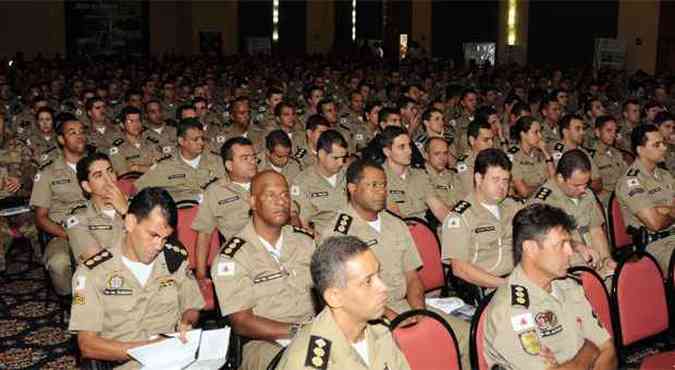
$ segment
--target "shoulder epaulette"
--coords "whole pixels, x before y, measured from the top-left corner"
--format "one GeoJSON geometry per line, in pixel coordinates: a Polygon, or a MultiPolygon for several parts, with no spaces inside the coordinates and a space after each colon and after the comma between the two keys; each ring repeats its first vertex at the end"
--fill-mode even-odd
{"type": "Polygon", "coordinates": [[[462,154],[457,157],[457,161],[464,161],[468,156],[464,154],[462,154]]]}
{"type": "Polygon", "coordinates": [[[114,146],[118,146],[122,144],[123,142],[124,144],[124,140],[123,138],[119,138],[115,140],[114,139],[113,144],[114,146]]]}
{"type": "Polygon", "coordinates": [[[471,205],[469,202],[465,201],[461,200],[463,201],[459,201],[453,208],[452,211],[457,213],[460,214],[464,213],[467,209],[471,207],[471,205]]]}
{"type": "Polygon", "coordinates": [[[57,149],[57,146],[53,146],[43,152],[43,154],[47,154],[57,149]]]}
{"type": "Polygon", "coordinates": [[[293,231],[296,233],[304,234],[312,239],[314,239],[315,235],[308,230],[301,227],[295,226],[293,226],[293,231]]]}
{"type": "Polygon", "coordinates": [[[309,341],[309,345],[307,350],[307,354],[305,362],[305,366],[307,367],[324,370],[327,369],[329,362],[331,346],[331,341],[320,336],[311,335],[309,341]]]}
{"type": "Polygon", "coordinates": [[[159,158],[160,159],[156,162],[158,163],[171,158],[173,157],[169,154],[168,154],[166,155],[165,155],[159,158]]]}
{"type": "Polygon", "coordinates": [[[348,232],[351,225],[353,221],[353,218],[349,215],[342,213],[338,216],[338,218],[335,226],[333,231],[338,232],[347,235],[348,232]]]}
{"type": "Polygon", "coordinates": [[[187,251],[185,247],[179,242],[174,240],[172,243],[165,243],[164,250],[164,254],[168,269],[170,273],[173,273],[179,269],[181,265],[187,258],[187,251]]]}
{"type": "Polygon", "coordinates": [[[511,294],[512,292],[511,300],[512,306],[521,306],[525,308],[529,308],[529,295],[527,290],[524,286],[512,284],[511,287],[511,294]]]}
{"type": "Polygon", "coordinates": [[[509,148],[508,153],[513,154],[517,153],[519,151],[519,147],[517,146],[513,146],[509,148]]]}
{"type": "Polygon", "coordinates": [[[562,151],[564,149],[564,145],[561,143],[556,143],[554,146],[554,150],[558,151],[562,151]]]}
{"type": "Polygon", "coordinates": [[[91,270],[92,269],[106,261],[112,258],[113,256],[107,249],[103,249],[100,251],[95,255],[91,257],[83,262],[84,266],[85,266],[91,270]]]}
{"type": "Polygon", "coordinates": [[[147,140],[151,142],[156,144],[159,143],[159,140],[151,136],[147,136],[146,139],[147,140]]]}
{"type": "Polygon", "coordinates": [[[233,237],[227,242],[225,244],[221,252],[221,254],[230,258],[232,258],[236,253],[246,242],[246,241],[242,239],[237,237],[233,237]]]}
{"type": "Polygon", "coordinates": [[[217,156],[221,155],[216,151],[212,150],[211,150],[210,153],[217,156]]]}
{"type": "Polygon", "coordinates": [[[53,160],[48,160],[48,161],[44,163],[39,166],[39,170],[41,171],[45,168],[53,163],[53,160]]]}
{"type": "Polygon", "coordinates": [[[552,190],[546,187],[541,187],[540,189],[534,197],[543,201],[547,199],[549,197],[552,192],[552,190]]]}
{"type": "Polygon", "coordinates": [[[74,215],[77,212],[81,210],[86,209],[86,205],[78,205],[70,210],[70,215],[74,215]]]}
{"type": "Polygon", "coordinates": [[[215,177],[213,178],[203,185],[201,188],[204,190],[210,185],[215,182],[220,178],[217,177],[215,177]]]}
{"type": "Polygon", "coordinates": [[[525,199],[512,196],[509,196],[508,198],[515,202],[522,204],[526,204],[526,200],[525,199]]]}
{"type": "Polygon", "coordinates": [[[592,159],[595,155],[597,150],[589,148],[585,147],[583,147],[589,154],[592,159]]]}
{"type": "Polygon", "coordinates": [[[305,148],[299,148],[297,152],[295,154],[295,158],[300,159],[301,159],[306,155],[307,151],[305,148]]]}
{"type": "Polygon", "coordinates": [[[639,173],[639,169],[635,168],[634,168],[627,171],[626,176],[636,177],[639,173]]]}
{"type": "Polygon", "coordinates": [[[405,220],[399,215],[387,209],[386,209],[383,211],[394,217],[400,220],[405,222],[405,220]]]}

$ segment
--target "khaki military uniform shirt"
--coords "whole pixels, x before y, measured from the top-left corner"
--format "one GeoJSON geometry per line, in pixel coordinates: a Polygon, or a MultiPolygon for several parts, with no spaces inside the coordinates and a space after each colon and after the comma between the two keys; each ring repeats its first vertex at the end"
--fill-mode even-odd
{"type": "MultiPolygon", "coordinates": [[[[597,201],[592,190],[586,188],[586,192],[579,200],[574,200],[566,195],[560,188],[554,178],[546,182],[535,194],[529,201],[530,204],[537,203],[543,203],[560,208],[568,214],[573,217],[576,223],[576,229],[572,233],[573,240],[586,245],[592,247],[592,239],[590,230],[597,227],[602,227],[604,223],[604,219],[603,210],[597,201]]],[[[575,254],[570,261],[573,266],[580,265],[587,265],[581,255],[575,254]]],[[[608,258],[607,252],[598,250],[601,259],[608,258]]]]}
{"type": "Polygon", "coordinates": [[[471,193],[466,199],[457,203],[444,222],[441,234],[442,248],[442,256],[443,260],[456,259],[476,265],[494,275],[501,276],[509,274],[514,267],[512,249],[512,221],[517,211],[522,208],[522,204],[510,198],[505,199],[499,206],[499,219],[477,201],[475,193],[471,193]]]}
{"type": "Polygon", "coordinates": [[[32,180],[36,172],[36,167],[32,161],[32,153],[29,147],[18,138],[7,140],[4,146],[0,150],[0,164],[6,167],[10,176],[15,177],[19,179],[22,187],[17,194],[19,196],[28,196],[32,188],[33,184],[32,180]]]}
{"type": "Polygon", "coordinates": [[[607,205],[608,203],[609,194],[614,191],[618,180],[625,172],[627,166],[620,151],[614,147],[608,146],[601,142],[598,142],[593,159],[602,179],[603,189],[606,193],[606,195],[601,196],[604,204],[607,205]]]}
{"type": "Polygon", "coordinates": [[[465,194],[469,192],[463,188],[455,169],[447,169],[442,172],[438,172],[427,163],[425,166],[436,195],[447,207],[450,207],[457,203],[460,199],[458,194],[465,194]]]}
{"type": "Polygon", "coordinates": [[[587,339],[599,347],[611,338],[598,319],[586,297],[582,286],[571,278],[555,280],[551,283],[551,292],[547,292],[529,280],[519,264],[508,279],[508,284],[499,287],[486,310],[485,333],[484,337],[485,357],[490,368],[496,364],[506,369],[549,369],[548,365],[540,354],[544,346],[551,351],[557,363],[561,364],[574,358],[587,339]]]}
{"type": "Polygon", "coordinates": [[[426,171],[409,167],[406,171],[403,177],[399,176],[386,164],[383,165],[387,179],[387,190],[388,194],[387,201],[396,205],[404,218],[411,217],[416,217],[424,219],[425,214],[428,208],[426,202],[427,196],[435,196],[436,192],[426,171]]]}
{"type": "MultiPolygon", "coordinates": [[[[594,149],[590,149],[582,147],[578,147],[575,149],[579,149],[587,155],[591,165],[591,176],[592,180],[600,179],[601,178],[599,170],[594,159],[596,152],[594,149]]],[[[565,153],[576,148],[572,148],[565,144],[561,142],[557,142],[551,147],[553,148],[551,154],[557,168],[558,162],[562,157],[565,153]]]]}
{"type": "Polygon", "coordinates": [[[281,168],[274,166],[269,160],[265,152],[258,155],[258,162],[257,164],[259,172],[270,169],[274,171],[283,175],[286,179],[290,185],[300,173],[302,171],[302,167],[299,161],[293,157],[290,157],[285,167],[281,168]]]}
{"type": "Polygon", "coordinates": [[[616,142],[616,146],[622,150],[632,152],[631,143],[631,134],[634,127],[632,124],[624,119],[617,122],[618,126],[616,142]]]}
{"type": "Polygon", "coordinates": [[[474,169],[475,161],[477,154],[470,152],[464,155],[460,155],[455,166],[462,188],[463,193],[458,194],[458,198],[463,198],[469,195],[473,191],[474,187],[474,169]]]}
{"type": "MultiPolygon", "coordinates": [[[[110,148],[108,153],[114,170],[119,175],[131,172],[130,167],[139,165],[151,167],[157,160],[163,156],[163,153],[158,150],[158,146],[146,140],[141,139],[137,145],[130,142],[128,140],[118,139],[113,147],[110,148]]],[[[168,150],[165,154],[169,154],[173,150],[168,150]]]]}
{"type": "Polygon", "coordinates": [[[84,261],[85,252],[89,252],[104,248],[109,249],[116,245],[124,231],[124,221],[116,212],[112,218],[101,210],[92,201],[88,201],[86,206],[75,211],[73,215],[69,216],[66,220],[65,225],[65,230],[74,255],[79,263],[84,261]]]}
{"type": "Polygon", "coordinates": [[[541,131],[542,137],[548,148],[550,148],[557,142],[561,139],[558,126],[552,127],[548,123],[543,121],[539,121],[541,124],[541,131]]]}
{"type": "Polygon", "coordinates": [[[51,221],[61,224],[65,221],[67,215],[75,208],[84,205],[86,201],[77,180],[75,171],[65,162],[63,158],[60,158],[46,163],[35,176],[34,181],[33,189],[30,201],[30,205],[34,207],[40,207],[49,209],[48,216],[51,221]]]}
{"type": "Polygon", "coordinates": [[[248,223],[250,210],[249,203],[249,191],[237,184],[233,183],[227,179],[221,179],[209,185],[204,194],[204,200],[201,204],[191,227],[198,232],[206,233],[210,233],[216,228],[226,238],[230,238],[237,234],[248,223]]]}
{"type": "MultiPolygon", "coordinates": [[[[616,196],[621,206],[623,216],[626,226],[631,226],[638,228],[644,226],[637,216],[638,211],[659,206],[673,206],[675,202],[675,178],[666,170],[657,167],[651,174],[638,158],[627,170],[625,174],[618,181],[616,187],[616,196]]],[[[675,244],[675,234],[653,242],[647,246],[647,250],[656,257],[663,271],[667,271],[671,254],[675,244]]],[[[673,225],[664,230],[659,231],[674,231],[673,225]]]]}
{"type": "Polygon", "coordinates": [[[183,200],[196,200],[200,202],[203,198],[203,192],[210,183],[216,179],[225,176],[225,171],[221,159],[213,156],[205,151],[201,156],[198,166],[194,168],[185,162],[179,152],[170,156],[163,157],[135,182],[135,186],[139,191],[147,187],[156,186],[165,188],[171,195],[176,202],[183,200]]]}
{"type": "Polygon", "coordinates": [[[376,136],[378,132],[376,128],[372,127],[369,122],[363,122],[353,127],[353,140],[356,152],[359,152],[366,148],[372,139],[376,136]]]}
{"type": "Polygon", "coordinates": [[[513,146],[507,151],[507,155],[512,163],[512,168],[511,172],[513,180],[522,180],[529,187],[538,187],[545,183],[548,177],[548,168],[544,154],[539,150],[533,148],[529,154],[526,153],[517,146],[513,146]]]}
{"type": "Polygon", "coordinates": [[[277,368],[281,370],[317,369],[334,370],[381,370],[385,369],[394,370],[409,370],[410,368],[405,357],[396,344],[388,328],[381,324],[369,324],[366,328],[365,336],[367,343],[369,363],[367,365],[361,356],[347,339],[336,323],[332,313],[327,306],[311,323],[303,327],[286,350],[277,368]]]}
{"type": "Polygon", "coordinates": [[[105,153],[113,146],[118,145],[120,139],[124,139],[124,134],[118,125],[107,122],[104,127],[89,127],[87,134],[87,142],[97,148],[98,151],[105,153]]]}
{"type": "Polygon", "coordinates": [[[322,238],[347,235],[357,237],[366,243],[375,254],[381,265],[380,275],[388,289],[387,307],[399,313],[409,310],[410,306],[406,300],[407,286],[405,273],[422,268],[422,261],[406,224],[399,218],[386,211],[379,212],[378,217],[380,224],[380,231],[376,230],[353,209],[350,204],[340,211],[329,228],[319,233],[322,238]]]}
{"type": "Polygon", "coordinates": [[[345,206],[347,202],[345,170],[338,172],[336,176],[336,183],[335,188],[318,172],[317,164],[302,171],[295,179],[291,187],[291,191],[292,199],[299,204],[300,212],[300,217],[305,224],[314,223],[314,230],[322,230],[328,227],[336,214],[337,210],[345,206]]]}
{"type": "MultiPolygon", "coordinates": [[[[238,127],[233,125],[223,130],[226,139],[242,136],[247,138],[252,142],[256,152],[262,152],[265,147],[265,140],[266,130],[257,126],[249,125],[248,130],[244,132],[238,127]]],[[[214,144],[214,148],[220,153],[220,147],[222,146],[222,142],[218,145],[214,144]]]]}
{"type": "Polygon", "coordinates": [[[51,137],[48,139],[40,133],[35,132],[26,138],[25,142],[27,147],[31,148],[33,162],[37,164],[43,163],[51,159],[53,160],[60,155],[60,151],[56,137],[56,133],[53,133],[51,137]]]}
{"type": "Polygon", "coordinates": [[[154,145],[158,147],[157,149],[165,153],[172,153],[172,149],[177,146],[177,130],[175,127],[171,126],[165,124],[158,133],[149,123],[144,130],[141,135],[141,139],[148,142],[148,144],[154,145]],[[166,148],[172,148],[170,149],[164,149],[166,148]]]}
{"type": "Polygon", "coordinates": [[[665,167],[671,174],[675,176],[675,144],[667,144],[667,148],[665,161],[664,163],[665,167]]]}
{"type": "MultiPolygon", "coordinates": [[[[103,338],[121,341],[147,340],[158,334],[175,332],[183,313],[190,309],[201,310],[204,306],[204,301],[194,276],[188,267],[187,252],[182,246],[166,244],[153,263],[152,271],[145,285],[141,285],[135,276],[122,260],[123,236],[113,248],[102,250],[79,266],[73,278],[74,292],[69,329],[73,331],[93,331],[103,338]]],[[[139,363],[131,361],[118,368],[129,369],[140,369],[139,363]]]]}

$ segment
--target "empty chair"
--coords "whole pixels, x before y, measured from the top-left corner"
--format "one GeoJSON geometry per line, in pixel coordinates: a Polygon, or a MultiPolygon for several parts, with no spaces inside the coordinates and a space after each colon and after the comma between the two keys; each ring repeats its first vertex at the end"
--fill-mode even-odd
{"type": "Polygon", "coordinates": [[[602,279],[594,270],[584,266],[577,266],[579,267],[574,267],[569,270],[571,274],[576,276],[580,279],[587,297],[593,309],[596,313],[600,321],[612,337],[613,335],[612,321],[609,295],[606,289],[602,279]]]}
{"type": "Polygon", "coordinates": [[[440,243],[434,231],[423,220],[416,218],[407,218],[405,221],[410,231],[418,251],[422,260],[423,267],[417,272],[422,282],[426,292],[441,290],[441,295],[446,295],[447,287],[446,274],[444,273],[441,255],[440,243]]]}
{"type": "Polygon", "coordinates": [[[610,241],[613,246],[613,254],[615,258],[620,257],[625,257],[633,251],[633,241],[631,235],[628,233],[619,202],[614,192],[610,195],[608,211],[608,228],[610,241]]]}
{"type": "Polygon", "coordinates": [[[117,177],[117,184],[121,191],[125,193],[126,195],[130,197],[136,194],[137,190],[134,184],[135,180],[139,178],[143,174],[139,172],[128,172],[117,177]]]}
{"type": "Polygon", "coordinates": [[[411,310],[401,314],[390,324],[394,338],[407,360],[412,370],[450,370],[461,369],[459,350],[456,337],[452,329],[439,314],[426,310],[411,310]],[[399,325],[411,316],[425,316],[414,325],[404,327],[399,325]]]}

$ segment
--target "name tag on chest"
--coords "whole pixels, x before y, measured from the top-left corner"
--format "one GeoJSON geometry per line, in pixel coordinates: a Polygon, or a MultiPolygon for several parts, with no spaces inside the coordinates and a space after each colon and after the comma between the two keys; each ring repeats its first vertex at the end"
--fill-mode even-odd
{"type": "Polygon", "coordinates": [[[62,179],[58,180],[52,181],[52,185],[58,185],[67,184],[71,182],[71,180],[69,179],[62,179]]]}
{"type": "Polygon", "coordinates": [[[101,230],[112,230],[112,225],[90,225],[89,224],[88,229],[92,231],[101,230]]]}
{"type": "Polygon", "coordinates": [[[310,194],[311,198],[328,197],[328,192],[314,192],[310,194]]]}
{"type": "Polygon", "coordinates": [[[486,232],[495,231],[496,231],[496,227],[494,226],[482,226],[484,227],[479,227],[474,230],[475,233],[478,234],[486,232]]]}
{"type": "Polygon", "coordinates": [[[218,203],[219,205],[223,205],[234,202],[235,201],[240,199],[240,197],[238,196],[233,196],[219,201],[218,203]]]}

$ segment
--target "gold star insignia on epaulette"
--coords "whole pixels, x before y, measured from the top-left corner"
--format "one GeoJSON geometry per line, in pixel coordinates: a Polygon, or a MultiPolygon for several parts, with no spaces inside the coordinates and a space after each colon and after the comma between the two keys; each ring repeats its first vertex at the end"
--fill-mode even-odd
{"type": "Polygon", "coordinates": [[[552,193],[551,189],[544,187],[542,187],[536,195],[535,197],[543,201],[547,199],[550,194],[552,193]]]}
{"type": "Polygon", "coordinates": [[[306,366],[318,369],[326,369],[328,365],[328,361],[330,354],[331,342],[319,336],[310,336],[309,346],[305,363],[305,367],[306,366]]]}
{"type": "Polygon", "coordinates": [[[245,244],[245,240],[235,237],[228,242],[222,252],[222,254],[228,257],[232,258],[237,251],[245,244]]]}
{"type": "Polygon", "coordinates": [[[471,205],[469,202],[465,201],[459,201],[452,210],[453,211],[457,213],[461,214],[467,210],[471,205]]]}
{"type": "Polygon", "coordinates": [[[102,263],[112,258],[112,254],[107,250],[104,249],[95,255],[91,257],[84,262],[84,265],[90,269],[92,269],[102,263]]]}
{"type": "Polygon", "coordinates": [[[176,253],[183,255],[183,256],[187,256],[187,251],[183,248],[181,248],[177,246],[172,244],[166,243],[164,247],[176,253]]]}
{"type": "Polygon", "coordinates": [[[512,299],[512,305],[519,305],[525,308],[529,308],[529,295],[527,290],[524,286],[518,285],[511,285],[512,299]]]}

